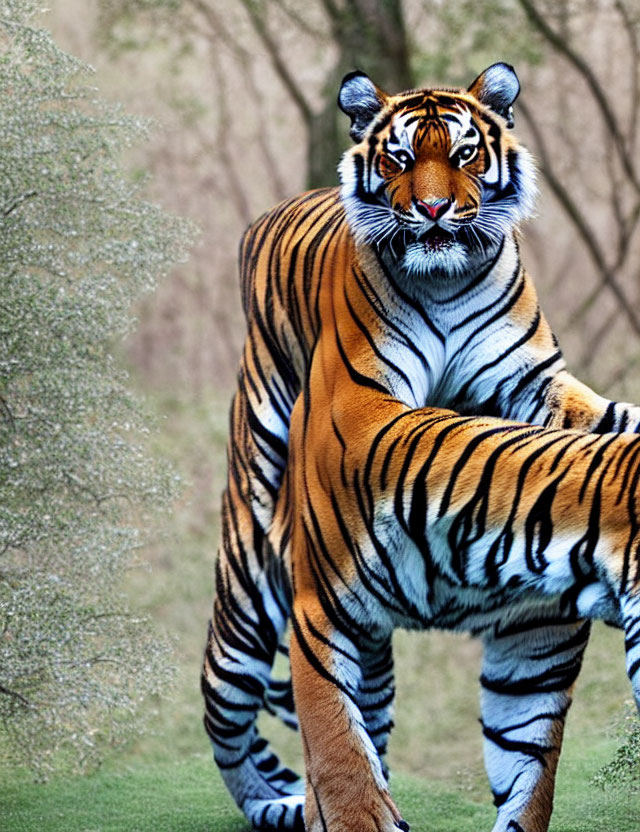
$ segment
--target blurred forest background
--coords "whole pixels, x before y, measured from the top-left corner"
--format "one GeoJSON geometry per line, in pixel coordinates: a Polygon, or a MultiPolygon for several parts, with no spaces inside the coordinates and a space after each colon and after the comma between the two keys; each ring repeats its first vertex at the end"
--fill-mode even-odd
{"type": "Polygon", "coordinates": [[[279,200],[313,185],[335,184],[337,159],[347,143],[347,119],[334,104],[341,76],[356,66],[368,72],[380,86],[392,92],[428,82],[467,85],[483,68],[498,59],[514,64],[523,87],[516,111],[516,132],[539,160],[542,192],[537,220],[525,228],[524,257],[573,371],[606,395],[637,399],[640,392],[639,222],[640,216],[639,112],[640,6],[636,0],[337,0],[189,0],[54,0],[50,20],[60,43],[97,67],[101,89],[126,102],[130,109],[157,118],[166,128],[157,134],[150,159],[156,197],[171,210],[192,217],[203,230],[202,241],[186,267],[145,308],[129,355],[144,379],[155,386],[177,385],[195,396],[209,388],[228,389],[233,385],[244,329],[237,290],[236,249],[243,227],[279,200]]]}
{"type": "MultiPolygon", "coordinates": [[[[191,257],[138,309],[139,324],[124,356],[138,385],[153,398],[165,422],[159,444],[184,472],[188,484],[169,538],[150,553],[150,568],[131,575],[131,593],[174,635],[178,648],[178,693],[169,704],[159,704],[154,734],[139,742],[137,755],[206,752],[200,717],[198,670],[211,599],[219,498],[225,475],[226,414],[244,334],[236,272],[236,250],[245,225],[279,200],[315,185],[336,183],[336,164],[348,142],[347,121],[334,104],[341,76],[355,67],[365,70],[389,92],[430,83],[466,85],[485,67],[499,59],[514,64],[522,83],[514,130],[539,161],[541,193],[537,217],[524,228],[523,257],[573,372],[604,395],[640,401],[640,1],[632,0],[233,0],[52,0],[44,21],[61,47],[95,66],[101,93],[160,123],[150,145],[138,150],[129,164],[151,171],[151,197],[171,212],[191,218],[203,231],[191,257]]],[[[458,779],[461,788],[486,790],[481,776],[481,738],[476,722],[479,646],[471,640],[432,635],[399,639],[399,716],[391,760],[411,771],[458,779]],[[415,731],[416,719],[429,726],[415,731]]],[[[616,632],[599,633],[591,669],[580,686],[581,725],[598,725],[606,733],[630,692],[624,675],[622,642],[616,632]]]]}

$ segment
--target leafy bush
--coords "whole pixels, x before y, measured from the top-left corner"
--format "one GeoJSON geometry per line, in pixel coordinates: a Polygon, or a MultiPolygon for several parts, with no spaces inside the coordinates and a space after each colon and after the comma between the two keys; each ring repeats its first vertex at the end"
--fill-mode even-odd
{"type": "Polygon", "coordinates": [[[0,724],[5,729],[0,755],[29,763],[40,777],[58,764],[83,768],[97,761],[106,744],[117,742],[132,732],[141,699],[164,688],[170,675],[167,646],[146,620],[128,609],[121,590],[122,575],[144,542],[144,528],[154,527],[153,512],[171,500],[176,478],[168,467],[152,460],[145,448],[148,416],[127,387],[127,376],[114,359],[112,347],[132,329],[132,302],[149,290],[172,263],[184,258],[192,228],[140,198],[139,187],[123,174],[119,161],[120,152],[145,135],[148,125],[98,98],[87,66],[57,49],[49,34],[34,23],[38,5],[32,0],[5,0],[0,15],[0,468],[0,724]]]}
{"type": "Polygon", "coordinates": [[[631,791],[636,792],[640,791],[640,721],[635,705],[629,704],[619,732],[621,740],[621,744],[618,748],[612,760],[600,769],[593,779],[594,784],[604,789],[609,788],[624,789],[627,793],[631,791]]]}

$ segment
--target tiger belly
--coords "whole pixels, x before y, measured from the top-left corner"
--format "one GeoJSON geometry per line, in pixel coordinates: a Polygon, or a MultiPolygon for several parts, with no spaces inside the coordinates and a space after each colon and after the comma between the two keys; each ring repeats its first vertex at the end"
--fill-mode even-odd
{"type": "Polygon", "coordinates": [[[499,566],[489,568],[488,553],[499,535],[486,533],[477,542],[453,547],[450,540],[451,524],[445,519],[428,521],[426,533],[419,545],[407,533],[380,520],[375,523],[371,541],[361,541],[359,546],[367,581],[357,580],[346,593],[344,601],[353,612],[364,608],[371,612],[367,627],[419,629],[437,629],[465,632],[481,635],[490,629],[516,621],[573,620],[583,616],[603,618],[614,623],[619,621],[618,604],[603,585],[573,574],[568,556],[573,541],[562,539],[547,547],[544,569],[534,572],[526,565],[529,554],[523,540],[514,540],[499,566]],[[393,565],[395,588],[389,584],[387,571],[379,553],[380,546],[393,565]],[[385,604],[368,592],[365,582],[382,588],[386,584],[385,604]]]}

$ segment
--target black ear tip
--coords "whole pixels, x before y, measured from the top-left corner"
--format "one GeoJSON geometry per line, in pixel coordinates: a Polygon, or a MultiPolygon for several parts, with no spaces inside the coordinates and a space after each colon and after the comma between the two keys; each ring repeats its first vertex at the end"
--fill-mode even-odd
{"type": "Polygon", "coordinates": [[[385,94],[380,90],[366,74],[360,70],[355,70],[344,77],[338,96],[338,107],[351,118],[350,136],[356,141],[360,141],[363,137],[367,127],[384,105],[386,98],[385,94]]]}
{"type": "Polygon", "coordinates": [[[500,61],[501,62],[497,62],[492,66],[495,67],[499,67],[504,69],[516,75],[516,72],[514,66],[506,62],[500,61]]]}
{"type": "Polygon", "coordinates": [[[356,110],[364,108],[371,109],[373,99],[377,99],[377,92],[374,84],[366,73],[357,69],[344,76],[339,89],[338,98],[338,106],[347,114],[353,118],[356,110]]]}
{"type": "Polygon", "coordinates": [[[346,74],[343,78],[341,82],[341,86],[342,86],[355,78],[360,77],[368,77],[364,71],[357,69],[346,74]]]}

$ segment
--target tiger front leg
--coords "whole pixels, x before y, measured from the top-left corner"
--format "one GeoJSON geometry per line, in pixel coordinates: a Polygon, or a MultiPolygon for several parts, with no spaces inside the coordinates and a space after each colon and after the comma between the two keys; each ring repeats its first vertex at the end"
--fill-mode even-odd
{"type": "Polygon", "coordinates": [[[482,722],[485,741],[485,764],[498,813],[493,832],[547,832],[552,809],[556,770],[561,748],[566,713],[571,703],[571,690],[579,672],[589,633],[589,621],[542,625],[522,622],[509,626],[485,639],[482,678],[482,722]]]}
{"type": "MultiPolygon", "coordinates": [[[[549,384],[545,396],[545,403],[549,413],[544,424],[548,427],[580,430],[586,432],[601,433],[640,432],[640,407],[629,403],[611,401],[599,395],[563,369],[556,374],[549,384]]],[[[519,418],[517,412],[514,417],[519,418]]]]}
{"type": "Polygon", "coordinates": [[[358,705],[358,691],[362,681],[360,655],[354,639],[341,630],[325,611],[316,593],[299,596],[294,602],[293,618],[294,626],[290,652],[295,697],[303,743],[307,781],[305,808],[305,827],[308,832],[395,832],[409,829],[409,825],[402,819],[390,795],[379,756],[367,730],[366,722],[358,705]]]}
{"type": "Polygon", "coordinates": [[[361,682],[358,694],[358,704],[366,722],[367,730],[380,758],[386,779],[390,778],[386,757],[390,733],[394,725],[393,713],[395,690],[393,654],[391,635],[379,640],[362,640],[360,644],[361,682]]]}

